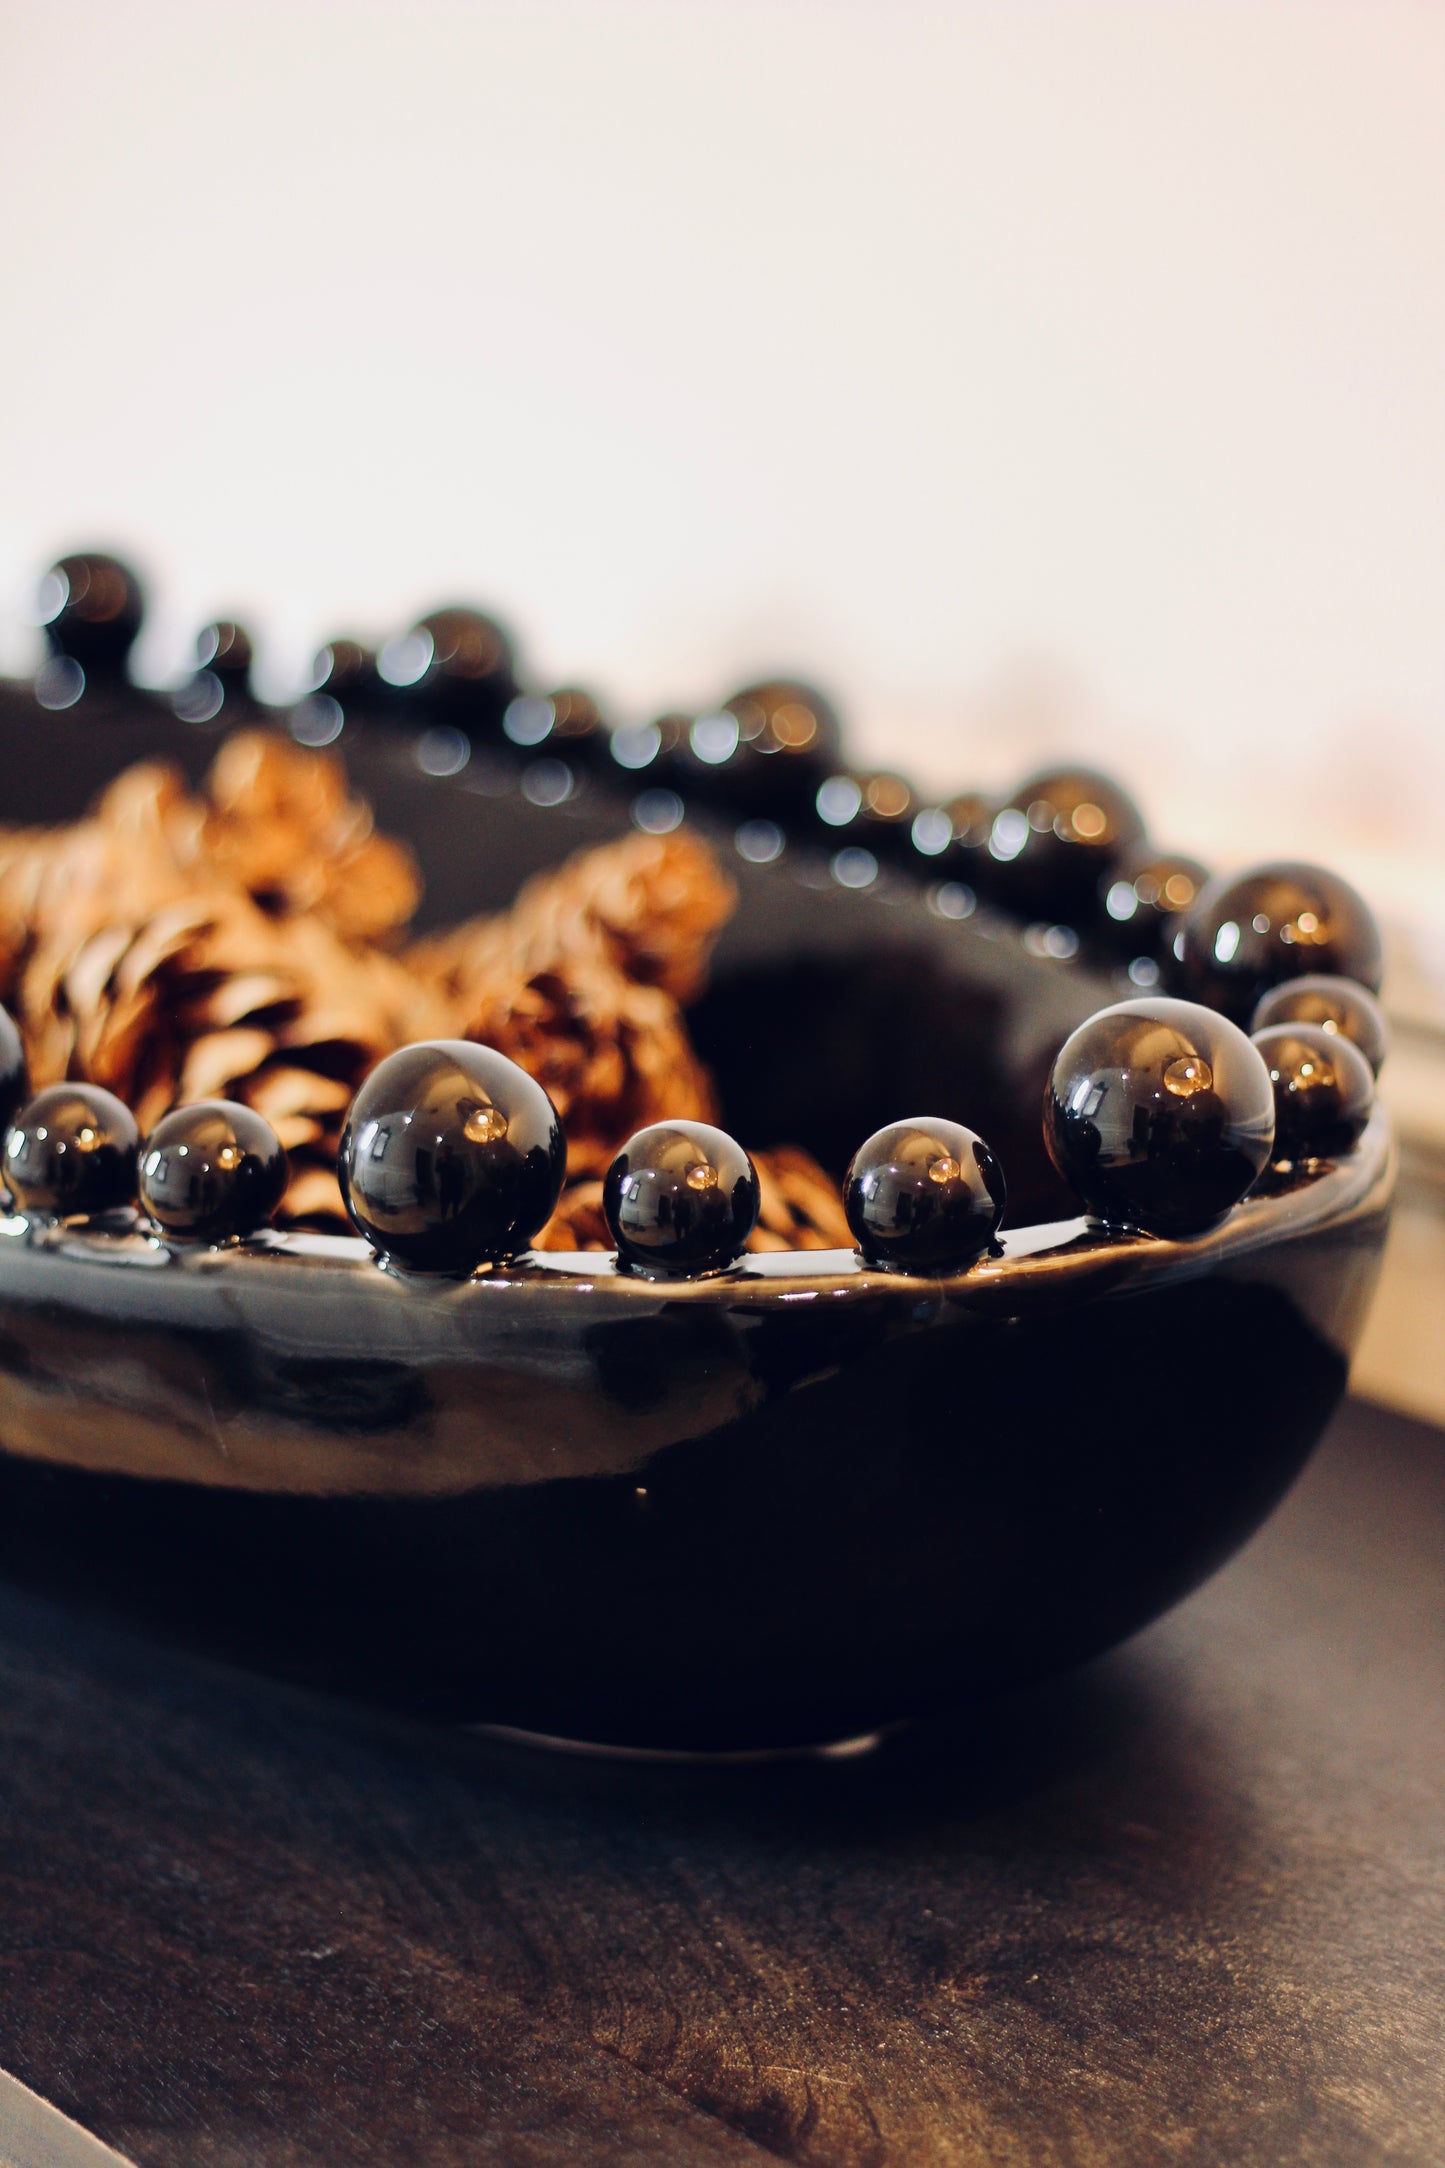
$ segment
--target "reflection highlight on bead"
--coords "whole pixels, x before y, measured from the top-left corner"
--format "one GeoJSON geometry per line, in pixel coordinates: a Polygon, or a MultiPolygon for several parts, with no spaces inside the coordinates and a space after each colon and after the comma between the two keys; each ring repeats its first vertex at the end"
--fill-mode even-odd
{"type": "Polygon", "coordinates": [[[953,839],[953,823],[948,813],[941,808],[924,808],[914,816],[911,831],[912,840],[916,849],[926,856],[938,856],[946,850],[953,839]]]}
{"type": "Polygon", "coordinates": [[[424,630],[418,630],[392,638],[384,644],[377,657],[377,673],[386,683],[399,688],[409,687],[418,683],[431,665],[435,651],[432,635],[424,630]]]}
{"type": "Polygon", "coordinates": [[[705,765],[722,765],[737,751],[740,736],[738,719],[726,710],[697,718],[690,727],[689,740],[693,753],[705,765]]]}
{"type": "Polygon", "coordinates": [[[862,791],[857,782],[846,776],[836,776],[827,779],[820,786],[816,795],[816,807],[819,817],[829,826],[844,827],[857,816],[862,804],[862,791]]]}
{"type": "Polygon", "coordinates": [[[414,749],[415,763],[422,773],[435,778],[445,778],[459,774],[471,759],[471,742],[464,732],[449,726],[435,726],[422,733],[414,749]]]}
{"type": "Polygon", "coordinates": [[[859,846],[848,846],[836,853],[830,865],[834,879],[843,887],[854,890],[866,889],[876,881],[878,873],[878,861],[871,852],[859,846]]]}
{"type": "Polygon", "coordinates": [[[531,763],[524,769],[521,780],[522,793],[530,803],[543,808],[554,807],[567,801],[573,795],[574,779],[571,768],[559,758],[544,758],[531,763]]]}
{"type": "Polygon", "coordinates": [[[520,696],[510,702],[503,716],[502,726],[505,734],[512,743],[522,747],[533,747],[543,742],[553,729],[556,711],[551,701],[538,696],[520,696]]]}
{"type": "Polygon", "coordinates": [[[645,833],[664,834],[673,831],[681,824],[684,817],[684,808],[681,798],[673,791],[662,789],[644,791],[634,802],[631,809],[631,818],[634,825],[645,833]]]}
{"type": "Polygon", "coordinates": [[[1029,820],[1025,811],[1012,807],[1004,807],[995,817],[989,839],[989,854],[997,860],[1005,862],[1015,859],[1022,851],[1029,835],[1029,820]]]}
{"type": "Polygon", "coordinates": [[[929,906],[936,915],[949,921],[961,921],[973,915],[977,906],[976,894],[966,883],[946,882],[931,888],[927,899],[929,906]]]}
{"type": "Polygon", "coordinates": [[[610,744],[611,755],[615,763],[624,769],[633,772],[646,768],[657,758],[662,746],[662,735],[655,724],[620,727],[612,733],[610,744]]]}
{"type": "Polygon", "coordinates": [[[196,671],[187,683],[176,689],[172,696],[172,709],[179,719],[194,725],[203,725],[215,719],[224,705],[225,693],[221,679],[213,670],[203,668],[196,671]]]}
{"type": "Polygon", "coordinates": [[[41,665],[34,680],[34,694],[39,705],[51,711],[61,711],[75,705],[85,692],[86,680],[84,669],[79,662],[68,656],[53,656],[41,665]]]}
{"type": "Polygon", "coordinates": [[[345,719],[341,705],[333,696],[323,693],[314,693],[298,704],[291,712],[287,722],[292,735],[298,743],[309,748],[320,748],[334,743],[343,730],[345,719]]]}
{"type": "Polygon", "coordinates": [[[781,829],[771,821],[759,819],[743,823],[736,832],[734,843],[740,857],[751,863],[764,864],[773,862],[781,856],[784,848],[784,837],[781,829]]]}

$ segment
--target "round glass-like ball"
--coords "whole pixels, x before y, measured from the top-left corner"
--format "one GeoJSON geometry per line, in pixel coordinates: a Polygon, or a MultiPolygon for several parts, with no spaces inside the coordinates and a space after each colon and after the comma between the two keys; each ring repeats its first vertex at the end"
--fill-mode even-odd
{"type": "Polygon", "coordinates": [[[869,1262],[922,1272],[961,1269],[985,1250],[997,1232],[1007,1195],[1002,1169],[987,1144],[966,1126],[942,1118],[919,1117],[889,1125],[873,1134],[854,1155],[844,1180],[843,1203],[849,1226],[869,1262]]]}
{"type": "Polygon", "coordinates": [[[1055,1063],[1045,1095],[1045,1142],[1055,1167],[1093,1214],[1106,1222],[1175,1237],[1201,1232],[1223,1217],[1249,1190],[1271,1159],[1275,1124],[1274,1091],[1261,1053],[1238,1027],[1208,1008],[1167,997],[1121,1003],[1097,1013],[1070,1035],[1055,1063]]]}
{"type": "Polygon", "coordinates": [[[249,631],[234,621],[218,620],[206,625],[197,636],[196,649],[197,668],[212,671],[228,691],[246,689],[254,659],[254,647],[249,631]]]}
{"type": "Polygon", "coordinates": [[[1265,992],[1287,979],[1324,974],[1352,979],[1378,992],[1384,960],[1378,927],[1368,906],[1349,882],[1323,868],[1306,863],[1280,861],[1209,883],[1185,918],[1178,947],[1180,991],[1247,1024],[1265,992]]]}
{"type": "Polygon", "coordinates": [[[517,690],[512,646],[507,634],[492,618],[474,608],[460,606],[441,609],[421,619],[401,641],[388,643],[378,660],[381,673],[395,692],[421,695],[464,725],[499,723],[517,690]]]}
{"type": "Polygon", "coordinates": [[[5,1143],[4,1178],[22,1213],[53,1216],[94,1216],[129,1205],[135,1199],[139,1134],[133,1116],[117,1097],[97,1086],[80,1081],[48,1086],[32,1098],[11,1127],[5,1143]]]}
{"type": "Polygon", "coordinates": [[[8,1012],[0,1006],[0,1139],[9,1128],[19,1110],[30,1096],[29,1073],[24,1046],[19,1032],[8,1012]]]}
{"type": "Polygon", "coordinates": [[[992,885],[1002,901],[1020,913],[1054,921],[1091,914],[1099,881],[1126,849],[1144,838],[1144,821],[1135,803],[1119,785],[1097,771],[1082,768],[1040,771],[1026,778],[994,816],[989,845],[992,885]]]}
{"type": "Polygon", "coordinates": [[[563,687],[552,692],[547,699],[554,715],[548,741],[565,741],[573,745],[590,745],[606,735],[606,727],[600,704],[589,691],[577,687],[563,687]]]}
{"type": "Polygon", "coordinates": [[[206,1101],[172,1110],[154,1127],[140,1151],[139,1194],[142,1208],[167,1234],[211,1243],[249,1235],[268,1223],[284,1196],[288,1178],[287,1155],[270,1123],[248,1106],[228,1101],[206,1101]]]}
{"type": "Polygon", "coordinates": [[[699,1274],[731,1265],[743,1249],[757,1219],[760,1206],[759,1179],[750,1157],[734,1139],[709,1123],[681,1120],[650,1125],[631,1137],[611,1164],[604,1182],[603,1209],[622,1260],[629,1266],[662,1274],[699,1274]]]}
{"type": "Polygon", "coordinates": [[[1377,1077],[1389,1049],[1388,1027],[1379,1003],[1364,987],[1348,979],[1326,975],[1310,975],[1284,983],[1268,992],[1257,1005],[1250,1023],[1253,1035],[1280,1023],[1315,1024],[1329,1034],[1342,1036],[1357,1046],[1377,1077]]]}
{"type": "Polygon", "coordinates": [[[351,702],[376,702],[383,688],[377,671],[375,653],[369,648],[351,637],[337,637],[318,650],[314,658],[309,689],[313,693],[324,693],[344,704],[351,702]]]}
{"type": "Polygon", "coordinates": [[[754,746],[761,755],[783,755],[783,766],[800,762],[836,764],[841,750],[841,731],[836,711],[825,695],[802,681],[776,680],[750,685],[730,697],[724,706],[738,720],[741,742],[754,746]]]}
{"type": "Polygon", "coordinates": [[[1210,876],[1201,862],[1182,854],[1158,852],[1143,843],[1127,849],[1099,881],[1100,931],[1111,947],[1122,955],[1157,958],[1170,949],[1184,914],[1191,909],[1210,876]]]}
{"type": "Polygon", "coordinates": [[[1266,1064],[1274,1094],[1275,1114],[1274,1160],[1296,1163],[1343,1156],[1352,1150],[1369,1120],[1374,1098],[1373,1074],[1363,1053],[1350,1039],[1312,1023],[1281,1023],[1257,1032],[1252,1040],[1266,1064]]]}
{"type": "Polygon", "coordinates": [[[465,1276],[481,1263],[501,1261],[524,1249],[554,1211],[565,1173],[566,1145],[555,1109],[543,1088],[520,1067],[493,1049],[467,1041],[440,1040],[411,1045],[382,1060],[353,1101],[339,1149],[339,1177],[345,1206],[358,1231],[384,1258],[415,1270],[465,1276]]]}
{"type": "Polygon", "coordinates": [[[88,672],[121,671],[140,629],[144,608],[142,590],[134,573],[118,559],[97,551],[65,556],[54,565],[41,582],[39,603],[46,639],[53,653],[75,659],[88,672]]]}

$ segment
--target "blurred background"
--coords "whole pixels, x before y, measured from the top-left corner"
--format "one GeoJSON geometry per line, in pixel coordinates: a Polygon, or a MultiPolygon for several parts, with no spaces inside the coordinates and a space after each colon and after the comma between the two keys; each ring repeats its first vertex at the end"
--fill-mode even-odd
{"type": "Polygon", "coordinates": [[[439,601],[475,598],[507,620],[539,676],[595,684],[623,717],[707,703],[753,675],[793,669],[836,691],[857,753],[942,789],[1005,783],[1060,753],[1117,770],[1163,839],[1224,867],[1262,854],[1319,857],[1355,878],[1388,922],[1399,1047],[1390,1084],[1410,1140],[1419,1349],[1433,1351],[1445,1263],[1432,1196],[1445,1191],[1445,267],[1445,11],[1414,5],[1058,5],[562,4],[10,5],[0,6],[0,223],[7,330],[0,365],[0,669],[33,665],[35,578],[62,549],[108,545],[140,564],[153,597],[139,674],[164,683],[187,665],[197,624],[235,614],[257,630],[263,691],[293,693],[319,640],[342,628],[381,637],[439,601]]]}

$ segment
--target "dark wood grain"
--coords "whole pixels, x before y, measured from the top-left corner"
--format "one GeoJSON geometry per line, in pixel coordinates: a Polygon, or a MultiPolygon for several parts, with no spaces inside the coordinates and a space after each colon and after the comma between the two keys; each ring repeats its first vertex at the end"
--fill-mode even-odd
{"type": "Polygon", "coordinates": [[[0,1597],[0,2062],[143,2164],[518,2163],[1026,2163],[1437,2164],[1445,2155],[1445,1437],[1358,1407],[1347,1410],[1297,1491],[1244,1557],[1172,1618],[1090,1673],[1006,1710],[899,1737],[868,1758],[701,1771],[565,1758],[385,1721],[194,1664],[16,1595],[0,1597]]]}

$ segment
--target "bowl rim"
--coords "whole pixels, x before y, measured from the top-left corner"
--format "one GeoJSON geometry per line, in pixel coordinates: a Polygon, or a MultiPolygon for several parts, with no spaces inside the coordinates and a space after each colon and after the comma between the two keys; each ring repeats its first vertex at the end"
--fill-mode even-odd
{"type": "Polygon", "coordinates": [[[359,1276],[393,1282],[411,1301],[451,1307],[492,1302],[516,1287],[562,1303],[581,1292],[625,1311],[635,1305],[654,1311],[660,1303],[769,1312],[820,1297],[885,1300],[900,1308],[941,1303],[989,1312],[1046,1294],[1092,1296],[1194,1276],[1388,1208],[1398,1158],[1387,1114],[1378,1105],[1352,1153],[1282,1175],[1276,1171],[1210,1229],[1175,1239],[1081,1217],[1002,1230],[989,1250],[961,1271],[924,1274],[869,1263],[854,1249],[746,1253],[731,1268],[685,1277],[643,1272],[620,1264],[615,1251],[537,1251],[457,1277],[411,1271],[380,1259],[362,1238],[266,1229],[246,1239],[212,1246],[168,1238],[133,1214],[101,1224],[0,1215],[0,1256],[8,1239],[59,1262],[111,1272],[178,1272],[191,1280],[288,1270],[298,1299],[336,1299],[339,1283],[359,1276]]]}

